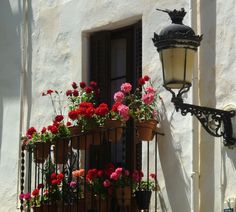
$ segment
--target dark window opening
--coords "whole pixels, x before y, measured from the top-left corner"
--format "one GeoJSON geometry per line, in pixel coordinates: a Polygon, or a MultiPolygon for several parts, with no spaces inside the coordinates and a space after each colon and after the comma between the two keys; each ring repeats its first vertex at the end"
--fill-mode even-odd
{"type": "MultiPolygon", "coordinates": [[[[90,80],[97,81],[101,90],[101,94],[99,102],[106,102],[111,106],[113,102],[113,96],[116,91],[120,90],[120,85],[125,82],[131,83],[134,90],[137,85],[138,78],[141,76],[142,62],[142,25],[141,21],[133,25],[124,28],[111,31],[105,31],[97,32],[91,35],[90,44],[90,80]]],[[[135,137],[135,131],[129,129],[133,129],[134,123],[129,120],[126,124],[127,128],[124,134],[125,142],[119,142],[115,144],[110,143],[100,148],[96,147],[92,147],[89,153],[90,157],[90,166],[98,167],[107,162],[112,162],[118,165],[125,166],[130,169],[136,169],[141,168],[141,144],[136,144],[135,137]],[[109,152],[109,154],[104,154],[104,152],[109,152]]]]}

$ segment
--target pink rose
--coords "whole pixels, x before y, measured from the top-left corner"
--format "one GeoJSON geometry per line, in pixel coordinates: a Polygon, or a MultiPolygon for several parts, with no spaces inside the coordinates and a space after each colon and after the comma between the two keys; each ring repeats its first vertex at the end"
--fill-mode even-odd
{"type": "Polygon", "coordinates": [[[145,91],[148,93],[155,93],[155,89],[151,86],[147,86],[149,87],[146,87],[145,91]]]}
{"type": "Polygon", "coordinates": [[[125,93],[129,93],[132,89],[132,85],[129,83],[123,83],[121,86],[121,91],[123,91],[125,93]]]}
{"type": "Polygon", "coordinates": [[[149,94],[144,94],[142,97],[143,102],[148,105],[152,104],[154,100],[154,94],[152,93],[147,93],[149,94]]]}
{"type": "Polygon", "coordinates": [[[129,119],[129,109],[126,105],[120,104],[122,105],[118,106],[117,110],[118,110],[119,115],[126,121],[129,119]]]}
{"type": "Polygon", "coordinates": [[[103,186],[107,188],[108,187],[112,184],[110,182],[107,178],[103,183],[103,186]]]}
{"type": "Polygon", "coordinates": [[[119,91],[115,93],[114,96],[114,101],[117,102],[122,102],[124,98],[124,96],[123,92],[119,91]]]}
{"type": "Polygon", "coordinates": [[[110,175],[110,179],[117,181],[119,177],[117,173],[115,172],[114,172],[110,175]]]}

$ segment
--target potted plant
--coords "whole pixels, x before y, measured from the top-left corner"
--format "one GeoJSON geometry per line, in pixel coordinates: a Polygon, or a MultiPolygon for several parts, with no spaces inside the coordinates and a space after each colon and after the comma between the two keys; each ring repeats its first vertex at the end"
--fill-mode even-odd
{"type": "Polygon", "coordinates": [[[133,172],[133,188],[135,196],[135,198],[138,209],[143,210],[149,209],[150,202],[152,191],[155,191],[156,189],[156,176],[154,173],[150,174],[150,178],[147,178],[147,180],[142,180],[143,178],[143,172],[137,170],[133,172]]]}
{"type": "Polygon", "coordinates": [[[68,147],[69,143],[70,130],[69,130],[68,126],[64,124],[64,117],[61,115],[57,115],[54,120],[52,125],[50,125],[46,128],[52,133],[52,143],[55,145],[54,150],[54,157],[55,163],[62,164],[66,162],[69,149],[68,147]]]}
{"type": "Polygon", "coordinates": [[[34,161],[37,163],[44,163],[49,154],[50,150],[51,133],[47,131],[45,127],[39,132],[33,127],[31,127],[27,130],[26,135],[27,136],[23,136],[22,139],[23,144],[28,151],[33,152],[34,161]]]}
{"type": "MultiPolygon", "coordinates": [[[[135,93],[127,92],[126,93],[125,100],[127,105],[128,105],[131,117],[133,118],[136,123],[137,129],[137,135],[140,141],[141,140],[149,141],[153,139],[157,123],[160,121],[160,114],[158,109],[158,105],[160,101],[160,98],[156,91],[152,85],[151,80],[148,76],[144,76],[144,77],[139,79],[139,87],[133,92],[135,93]]],[[[121,89],[123,86],[123,91],[127,90],[126,86],[127,87],[130,87],[129,83],[124,83],[121,85],[121,89]]]]}
{"type": "Polygon", "coordinates": [[[114,187],[115,191],[115,196],[117,203],[118,206],[121,207],[126,207],[130,205],[131,204],[132,192],[131,183],[130,172],[124,168],[118,167],[111,173],[110,178],[111,182],[114,187]]]}
{"type": "Polygon", "coordinates": [[[122,136],[123,132],[123,128],[122,128],[125,123],[129,118],[129,113],[128,115],[129,109],[126,105],[125,105],[121,103],[120,99],[118,99],[119,92],[117,92],[116,94],[115,92],[114,99],[115,101],[111,109],[107,115],[107,118],[105,122],[105,127],[107,130],[106,136],[107,140],[112,141],[110,142],[115,142],[120,140],[122,136]]]}

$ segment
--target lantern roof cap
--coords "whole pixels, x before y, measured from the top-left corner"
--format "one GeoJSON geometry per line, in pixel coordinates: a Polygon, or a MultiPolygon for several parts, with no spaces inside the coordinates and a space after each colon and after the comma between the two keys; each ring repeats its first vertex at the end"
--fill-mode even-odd
{"type": "Polygon", "coordinates": [[[180,47],[191,49],[195,50],[196,52],[198,46],[200,45],[200,41],[202,40],[202,35],[200,36],[196,35],[194,31],[191,27],[187,26],[182,23],[184,17],[186,13],[183,7],[181,10],[163,10],[157,9],[157,10],[168,13],[172,21],[172,23],[160,31],[159,35],[155,33],[154,32],[154,36],[153,40],[154,44],[157,48],[158,51],[164,49],[180,47]]]}

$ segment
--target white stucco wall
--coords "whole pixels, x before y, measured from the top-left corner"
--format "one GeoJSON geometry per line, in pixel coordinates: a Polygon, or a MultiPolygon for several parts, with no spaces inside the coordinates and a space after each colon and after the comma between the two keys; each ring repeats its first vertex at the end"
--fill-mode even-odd
{"type": "MultiPolygon", "coordinates": [[[[32,57],[32,111],[37,111],[32,113],[31,123],[36,126],[42,124],[45,118],[44,115],[49,105],[42,105],[43,100],[38,98],[42,90],[49,88],[63,88],[69,85],[70,81],[80,81],[82,77],[82,72],[86,74],[86,47],[87,37],[90,32],[98,31],[104,29],[113,29],[131,24],[138,20],[142,19],[143,29],[143,74],[148,74],[155,80],[155,84],[159,89],[164,100],[162,131],[167,135],[160,137],[159,146],[160,162],[158,159],[158,178],[168,210],[169,211],[190,211],[191,187],[191,138],[192,134],[191,130],[191,117],[182,118],[180,114],[176,113],[173,106],[170,102],[171,96],[161,87],[162,79],[160,64],[156,50],[153,45],[152,40],[153,32],[158,31],[164,26],[170,22],[167,15],[156,11],[155,8],[167,8],[171,9],[184,7],[189,8],[189,1],[172,1],[171,4],[165,1],[140,1],[132,0],[126,1],[122,0],[118,1],[105,0],[101,1],[79,1],[75,0],[67,1],[45,1],[32,2],[33,19],[32,38],[32,44],[33,48],[32,57]]],[[[189,24],[189,16],[188,14],[184,23],[189,24]]],[[[143,163],[146,164],[145,158],[143,163]]],[[[160,204],[158,208],[160,211],[160,204]]]]}
{"type": "MultiPolygon", "coordinates": [[[[29,119],[28,125],[38,127],[47,124],[52,113],[50,102],[46,99],[41,97],[41,92],[47,89],[64,89],[69,86],[71,81],[80,81],[86,79],[88,38],[90,32],[106,29],[113,29],[131,24],[138,20],[142,19],[143,29],[143,74],[148,74],[155,80],[154,84],[160,90],[163,101],[163,118],[160,130],[166,134],[158,138],[158,178],[168,211],[179,212],[191,212],[191,183],[193,146],[198,147],[197,129],[192,127],[192,117],[188,116],[184,117],[175,111],[171,101],[171,94],[162,88],[162,76],[159,58],[151,40],[153,32],[157,32],[171,22],[166,14],[156,11],[155,8],[170,9],[185,7],[187,13],[184,24],[197,23],[198,34],[203,32],[204,36],[199,56],[198,71],[195,81],[199,86],[194,86],[195,101],[199,94],[199,101],[203,105],[222,108],[229,104],[236,104],[236,77],[235,73],[236,61],[236,23],[233,17],[236,10],[236,4],[234,0],[224,1],[220,0],[216,1],[206,0],[192,3],[194,12],[192,21],[189,13],[190,1],[186,0],[174,0],[170,1],[162,0],[88,0],[45,0],[35,1],[31,0],[28,8],[29,22],[28,57],[29,62],[27,80],[27,91],[24,95],[30,106],[23,120],[29,119]]],[[[20,87],[20,45],[21,47],[19,31],[22,15],[22,6],[18,5],[19,1],[9,1],[5,0],[0,3],[0,30],[0,62],[1,66],[0,101],[0,196],[1,202],[0,211],[15,211],[16,197],[17,162],[19,134],[19,116],[20,107],[19,103],[20,87]]],[[[221,139],[215,139],[201,130],[199,137],[199,153],[200,181],[199,188],[201,205],[199,211],[203,212],[208,211],[220,212],[225,198],[236,195],[235,149],[230,150],[222,146],[221,139]]],[[[191,103],[192,99],[191,91],[184,101],[191,103]]],[[[154,144],[151,144],[150,149],[154,150],[154,144]]],[[[143,151],[145,155],[146,150],[144,145],[143,151]]],[[[143,164],[147,164],[144,157],[143,164]]],[[[160,205],[157,206],[161,212],[160,205]]]]}

